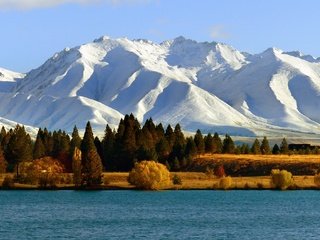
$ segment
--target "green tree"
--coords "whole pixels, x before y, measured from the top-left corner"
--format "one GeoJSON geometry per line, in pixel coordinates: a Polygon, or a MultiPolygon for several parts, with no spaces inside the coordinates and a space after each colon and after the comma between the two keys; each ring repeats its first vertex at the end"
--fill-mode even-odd
{"type": "Polygon", "coordinates": [[[285,137],[284,139],[283,137],[283,139],[280,146],[280,153],[283,154],[288,154],[289,152],[288,144],[285,137]]]}
{"type": "Polygon", "coordinates": [[[204,137],[205,147],[205,152],[208,153],[213,153],[214,151],[214,139],[212,135],[210,134],[212,133],[208,133],[208,135],[204,137]]]}
{"type": "Polygon", "coordinates": [[[275,144],[272,150],[272,154],[280,154],[280,149],[278,145],[276,144],[275,144]]]}
{"type": "Polygon", "coordinates": [[[42,140],[42,129],[40,128],[37,135],[33,150],[33,159],[38,159],[44,157],[46,153],[45,147],[42,140]]]}
{"type": "Polygon", "coordinates": [[[19,164],[22,162],[27,161],[31,161],[33,157],[32,154],[32,142],[30,136],[26,132],[24,127],[19,125],[17,125],[13,131],[12,135],[10,138],[6,151],[6,158],[8,161],[9,166],[13,167],[14,165],[16,168],[17,177],[19,177],[19,164]]]}
{"type": "Polygon", "coordinates": [[[193,138],[192,137],[188,137],[187,140],[185,152],[185,155],[189,157],[194,157],[197,153],[197,148],[193,138]]]}
{"type": "Polygon", "coordinates": [[[0,146],[0,173],[5,173],[6,171],[7,166],[7,162],[4,156],[3,151],[1,145],[0,146]]]}
{"type": "Polygon", "coordinates": [[[219,133],[215,133],[213,137],[214,146],[213,151],[213,153],[222,153],[222,148],[223,146],[222,141],[218,134],[219,133]]]}
{"type": "Polygon", "coordinates": [[[73,156],[74,154],[74,152],[76,148],[80,149],[81,145],[81,141],[82,141],[77,128],[78,127],[74,126],[72,134],[72,137],[70,143],[70,156],[73,156]]]}
{"type": "Polygon", "coordinates": [[[205,144],[201,131],[198,129],[194,137],[194,141],[195,143],[197,148],[197,152],[199,155],[204,153],[205,151],[205,144]]]}
{"type": "Polygon", "coordinates": [[[114,157],[115,151],[115,134],[109,126],[108,124],[106,127],[104,136],[102,141],[103,155],[103,164],[105,169],[109,171],[115,171],[116,169],[115,163],[114,161],[115,155],[114,157]]]}
{"type": "Polygon", "coordinates": [[[260,149],[260,143],[258,139],[256,138],[251,148],[252,155],[253,154],[261,154],[260,149]]]}
{"type": "Polygon", "coordinates": [[[269,143],[267,137],[264,137],[261,144],[260,150],[262,154],[270,154],[271,152],[269,143]]]}
{"type": "Polygon", "coordinates": [[[94,138],[90,122],[88,122],[85,131],[82,143],[81,142],[81,146],[82,158],[81,156],[82,164],[82,186],[87,187],[92,187],[96,185],[101,185],[102,165],[101,160],[94,143],[94,138]]]}
{"type": "Polygon", "coordinates": [[[225,138],[223,141],[223,148],[222,152],[224,153],[228,153],[230,154],[234,153],[235,149],[235,146],[233,141],[231,137],[227,134],[226,133],[225,138]]]}

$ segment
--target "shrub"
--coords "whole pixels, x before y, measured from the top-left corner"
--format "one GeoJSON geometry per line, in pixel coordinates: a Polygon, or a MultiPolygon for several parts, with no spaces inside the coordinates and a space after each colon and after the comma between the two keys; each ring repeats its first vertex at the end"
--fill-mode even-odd
{"type": "Polygon", "coordinates": [[[224,177],[220,179],[219,184],[219,188],[226,190],[230,188],[231,188],[232,182],[232,178],[229,176],[225,177],[224,177]]]}
{"type": "Polygon", "coordinates": [[[224,167],[225,166],[221,165],[219,166],[215,169],[214,173],[218,178],[222,178],[226,176],[224,167]]]}
{"type": "Polygon", "coordinates": [[[176,185],[182,185],[182,181],[181,177],[180,177],[176,174],[175,174],[172,179],[173,184],[176,185]]]}
{"type": "Polygon", "coordinates": [[[214,170],[211,168],[207,166],[206,171],[205,169],[205,173],[208,179],[209,179],[213,178],[215,174],[214,175],[214,170]]]}
{"type": "Polygon", "coordinates": [[[272,183],[277,189],[285,190],[293,184],[293,180],[291,172],[289,172],[285,170],[274,169],[271,171],[272,183]]]}
{"type": "Polygon", "coordinates": [[[12,176],[7,175],[4,179],[2,184],[2,188],[7,189],[9,189],[13,187],[14,185],[14,181],[12,176]]]}
{"type": "Polygon", "coordinates": [[[320,187],[320,172],[318,175],[317,173],[314,177],[314,182],[317,187],[320,187]]]}
{"type": "Polygon", "coordinates": [[[143,162],[136,163],[134,167],[129,174],[128,180],[130,184],[135,185],[137,188],[147,190],[156,190],[164,188],[170,185],[170,174],[168,170],[165,165],[151,161],[141,161],[143,162]]]}

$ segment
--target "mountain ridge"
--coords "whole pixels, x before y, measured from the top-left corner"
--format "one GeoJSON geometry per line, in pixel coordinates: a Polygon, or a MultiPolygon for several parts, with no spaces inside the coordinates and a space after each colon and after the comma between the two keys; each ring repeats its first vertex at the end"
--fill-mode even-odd
{"type": "Polygon", "coordinates": [[[158,44],[148,40],[130,40],[126,38],[114,39],[104,36],[92,42],[72,48],[67,48],[55,54],[39,67],[23,75],[11,79],[11,86],[5,88],[0,81],[0,117],[37,127],[60,128],[70,131],[73,125],[84,126],[86,121],[90,120],[98,131],[102,131],[107,123],[114,127],[123,115],[133,113],[141,123],[151,116],[157,122],[168,124],[180,123],[185,130],[194,131],[199,128],[204,132],[215,131],[237,135],[249,136],[274,134],[279,129],[285,133],[295,132],[320,134],[320,115],[317,111],[317,107],[320,102],[320,63],[313,57],[296,52],[287,52],[274,48],[270,48],[259,54],[243,53],[226,44],[214,42],[199,42],[181,37],[158,44]]]}

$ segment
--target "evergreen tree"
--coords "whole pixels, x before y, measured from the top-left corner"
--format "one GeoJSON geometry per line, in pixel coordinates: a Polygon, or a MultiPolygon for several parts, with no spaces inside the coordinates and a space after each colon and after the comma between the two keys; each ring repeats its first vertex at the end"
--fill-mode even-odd
{"type": "Polygon", "coordinates": [[[161,163],[165,163],[165,161],[168,157],[170,153],[170,150],[169,145],[165,137],[162,137],[156,145],[156,151],[159,159],[161,163]]]}
{"type": "Polygon", "coordinates": [[[104,137],[102,141],[103,155],[103,165],[106,170],[111,171],[115,171],[116,169],[116,167],[114,161],[115,155],[114,157],[115,145],[115,134],[109,126],[110,125],[107,125],[105,131],[104,137]]]}
{"type": "Polygon", "coordinates": [[[97,150],[97,153],[99,154],[101,161],[103,158],[103,150],[102,143],[98,137],[96,136],[94,140],[94,143],[97,150]]]}
{"type": "Polygon", "coordinates": [[[208,153],[213,153],[214,151],[215,146],[214,145],[214,140],[212,135],[211,134],[210,132],[207,136],[206,135],[204,139],[205,145],[205,152],[208,153]]]}
{"type": "Polygon", "coordinates": [[[7,168],[7,162],[4,156],[4,155],[1,145],[0,146],[0,173],[5,173],[7,168]]]}
{"type": "Polygon", "coordinates": [[[76,148],[80,149],[81,145],[81,141],[82,141],[77,128],[78,127],[74,126],[72,134],[72,137],[70,143],[70,156],[73,156],[74,154],[75,148],[76,148]]]}
{"type": "Polygon", "coordinates": [[[276,144],[275,144],[272,150],[272,154],[280,154],[280,149],[278,145],[276,144]]]}
{"type": "Polygon", "coordinates": [[[251,148],[251,153],[254,154],[261,154],[260,149],[260,143],[258,139],[256,138],[251,148]]]}
{"type": "Polygon", "coordinates": [[[203,154],[205,150],[205,145],[203,137],[201,131],[198,129],[194,137],[194,141],[196,145],[197,149],[197,151],[198,155],[203,154]]]}
{"type": "Polygon", "coordinates": [[[262,154],[270,154],[271,152],[269,143],[267,139],[267,137],[264,137],[261,144],[260,150],[262,154]]]}
{"type": "Polygon", "coordinates": [[[94,143],[94,138],[90,122],[88,122],[86,126],[86,127],[83,139],[81,146],[82,158],[81,156],[82,164],[82,186],[89,187],[100,184],[101,183],[102,165],[101,160],[94,143]]]}
{"type": "Polygon", "coordinates": [[[42,140],[41,136],[41,132],[42,132],[41,128],[40,128],[37,135],[33,150],[33,159],[38,159],[44,157],[46,153],[45,151],[45,147],[42,140]]]}
{"type": "Polygon", "coordinates": [[[179,171],[180,169],[180,163],[178,158],[176,157],[175,157],[173,162],[173,166],[172,167],[173,171],[179,171]]]}
{"type": "Polygon", "coordinates": [[[170,150],[170,152],[174,144],[175,140],[175,135],[172,128],[170,124],[169,124],[166,129],[165,134],[166,139],[169,145],[170,150]]]}
{"type": "Polygon", "coordinates": [[[222,141],[218,134],[219,133],[215,133],[213,137],[213,143],[214,141],[213,147],[214,145],[213,149],[213,153],[222,153],[222,148],[223,146],[222,141]]]}
{"type": "Polygon", "coordinates": [[[235,146],[233,141],[231,137],[227,134],[226,133],[225,138],[223,141],[223,148],[222,152],[224,153],[228,153],[230,154],[234,153],[235,149],[235,146]]]}
{"type": "Polygon", "coordinates": [[[186,146],[185,155],[189,157],[194,157],[197,153],[197,149],[194,139],[192,137],[188,137],[187,140],[186,146]]]}
{"type": "Polygon", "coordinates": [[[2,126],[0,133],[0,145],[3,146],[2,141],[3,143],[3,139],[5,139],[5,138],[7,134],[7,133],[4,127],[2,126]]]}
{"type": "Polygon", "coordinates": [[[242,144],[241,149],[241,153],[244,154],[249,154],[250,153],[250,149],[248,144],[242,144]]]}
{"type": "Polygon", "coordinates": [[[32,142],[30,136],[26,132],[24,127],[19,125],[17,125],[14,130],[8,144],[5,155],[7,160],[10,168],[11,166],[11,170],[16,165],[16,169],[17,177],[19,177],[19,164],[22,162],[27,161],[31,161],[33,157],[32,154],[32,142]]]}
{"type": "Polygon", "coordinates": [[[288,154],[289,152],[288,144],[285,137],[284,139],[283,137],[283,139],[280,146],[280,153],[283,154],[288,154]]]}
{"type": "Polygon", "coordinates": [[[86,159],[86,160],[82,167],[83,169],[83,174],[82,185],[87,187],[91,187],[99,185],[102,183],[102,165],[101,160],[99,155],[95,149],[91,149],[88,153],[86,159]]]}

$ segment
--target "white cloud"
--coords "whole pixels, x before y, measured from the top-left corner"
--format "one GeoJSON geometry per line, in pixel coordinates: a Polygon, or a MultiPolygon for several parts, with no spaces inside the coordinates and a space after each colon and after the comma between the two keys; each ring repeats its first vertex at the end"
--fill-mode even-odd
{"type": "Polygon", "coordinates": [[[87,4],[106,3],[112,5],[132,4],[136,4],[149,2],[153,0],[0,0],[0,9],[26,9],[41,8],[52,7],[60,5],[69,3],[80,4],[87,4]]]}
{"type": "Polygon", "coordinates": [[[226,30],[224,25],[215,25],[210,28],[210,34],[211,38],[216,39],[227,39],[231,36],[230,35],[226,30]]]}

